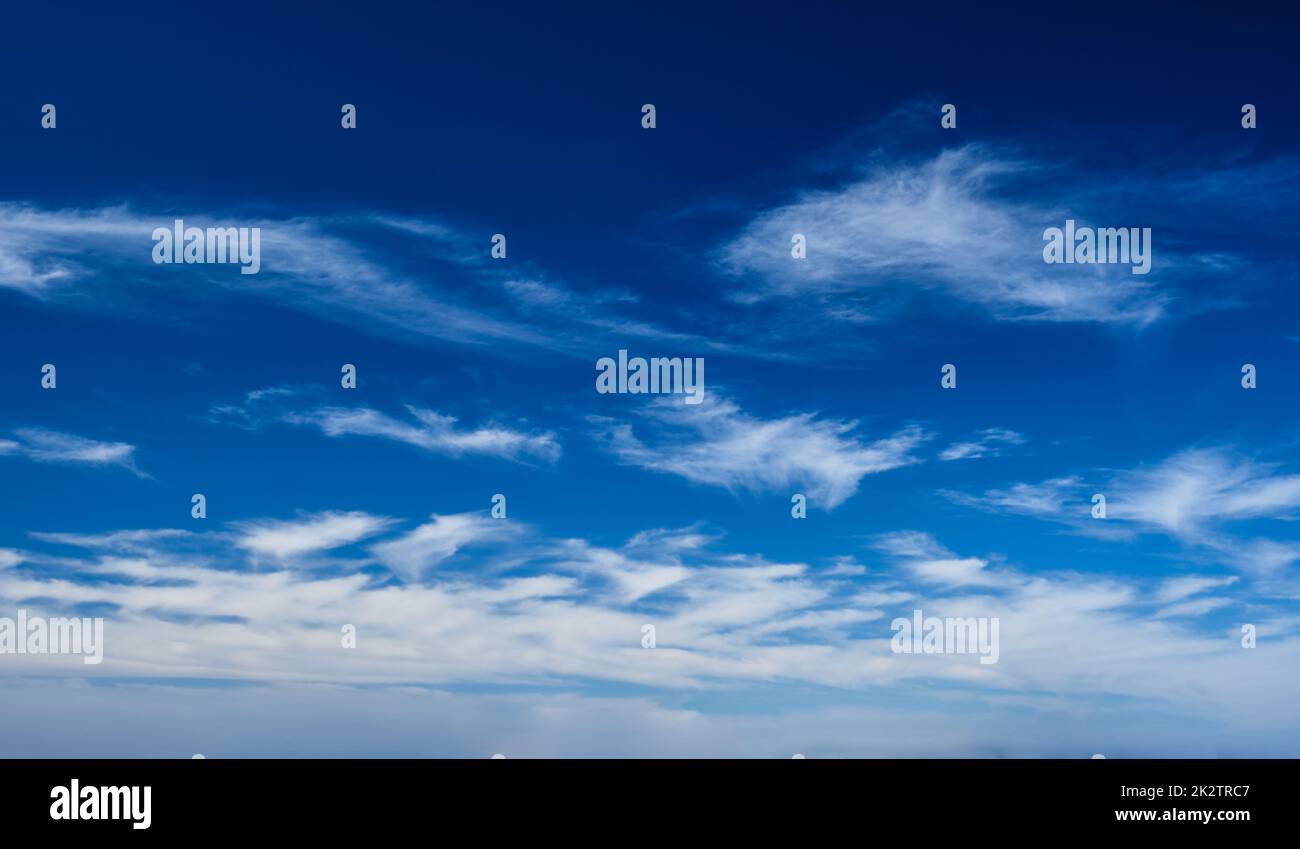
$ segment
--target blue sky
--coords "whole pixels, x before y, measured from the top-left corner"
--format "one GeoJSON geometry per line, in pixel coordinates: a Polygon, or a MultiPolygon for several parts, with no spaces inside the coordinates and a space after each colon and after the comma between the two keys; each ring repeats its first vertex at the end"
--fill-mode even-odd
{"type": "Polygon", "coordinates": [[[379,4],[300,15],[273,6],[218,12],[83,8],[55,15],[16,10],[0,56],[0,389],[0,617],[17,610],[105,617],[105,661],[0,654],[0,681],[15,719],[0,734],[4,754],[566,756],[1299,755],[1300,555],[1295,231],[1298,178],[1288,21],[1124,10],[1095,16],[932,14],[919,18],[844,6],[686,6],[640,15],[592,6],[405,9],[379,4]],[[1000,660],[892,654],[890,622],[914,611],[1002,621],[1000,660]],[[706,400],[596,393],[594,363],[618,353],[704,358],[706,400]],[[261,268],[153,264],[151,232],[180,218],[195,226],[261,227],[261,268]],[[1045,265],[1042,232],[1069,219],[1099,227],[1151,227],[1153,267],[1045,265]],[[791,233],[807,235],[807,259],[790,258],[791,233]],[[342,103],[357,104],[357,129],[340,128],[342,103]],[[939,388],[943,364],[958,365],[957,389],[939,388]],[[791,494],[808,495],[807,519],[791,518],[791,494]],[[1258,106],[1258,128],[1241,128],[1242,103],[1258,106]],[[190,518],[191,494],[207,495],[207,518],[190,518]],[[41,389],[42,364],[58,366],[57,389],[41,389]],[[940,129],[942,104],[957,105],[957,128],[940,129]],[[508,519],[489,516],[493,494],[507,495],[508,519]],[[357,365],[357,389],[339,386],[343,363],[357,365]],[[57,105],[57,128],[40,128],[42,104],[57,105]],[[1257,366],[1258,389],[1241,388],[1242,364],[1257,366]],[[490,258],[494,233],[508,237],[507,259],[490,258]],[[341,625],[357,626],[357,648],[340,647],[341,625]],[[1093,493],[1107,496],[1107,518],[1091,517],[1093,493]],[[1257,648],[1240,646],[1244,623],[1258,628],[1257,648]],[[643,103],[656,104],[656,128],[641,127],[643,103]],[[641,648],[644,623],[656,625],[657,648],[641,648]]]}

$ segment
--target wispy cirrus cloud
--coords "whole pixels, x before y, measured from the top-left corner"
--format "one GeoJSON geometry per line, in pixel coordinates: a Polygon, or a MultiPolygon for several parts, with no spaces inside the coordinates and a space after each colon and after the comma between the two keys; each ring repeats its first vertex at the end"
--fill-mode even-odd
{"type": "Polygon", "coordinates": [[[1156,601],[1163,604],[1181,601],[1209,590],[1230,586],[1238,581],[1237,576],[1225,576],[1219,577],[1209,576],[1187,575],[1167,579],[1161,583],[1154,596],[1156,601]]]}
{"type": "Polygon", "coordinates": [[[367,406],[346,407],[311,403],[315,388],[269,387],[248,392],[240,403],[213,405],[208,412],[207,421],[214,424],[230,424],[249,429],[256,429],[268,423],[279,423],[314,428],[330,438],[368,437],[398,442],[432,453],[447,456],[489,456],[520,462],[532,459],[553,463],[561,457],[562,445],[554,432],[492,422],[470,426],[462,425],[459,419],[418,405],[406,405],[407,418],[400,418],[367,406]]]}
{"type": "Polygon", "coordinates": [[[951,588],[986,587],[1007,587],[1015,581],[1007,575],[988,570],[988,560],[974,557],[959,557],[938,543],[930,534],[918,532],[898,532],[883,535],[876,540],[875,546],[891,555],[917,579],[923,583],[951,588]]]}
{"type": "Polygon", "coordinates": [[[1160,318],[1169,299],[1154,283],[1114,266],[1047,266],[1042,259],[1042,229],[1065,219],[1057,204],[1015,199],[1003,189],[1019,175],[1036,171],[1036,164],[1004,157],[984,147],[972,145],[942,152],[925,162],[899,161],[877,164],[868,173],[834,189],[805,192],[789,203],[759,213],[719,252],[722,266],[742,281],[736,297],[749,302],[817,295],[839,311],[863,296],[885,296],[910,289],[931,289],[985,308],[997,318],[1062,322],[1085,321],[1142,326],[1160,318]],[[791,237],[797,233],[807,237],[807,258],[791,259],[791,237]]]}
{"type": "Polygon", "coordinates": [[[15,440],[0,439],[0,456],[8,455],[17,456],[41,463],[99,466],[117,466],[128,470],[140,477],[149,477],[136,466],[135,457],[136,446],[128,443],[101,441],[77,435],[44,428],[21,428],[14,431],[15,440]]]}
{"type": "Polygon", "coordinates": [[[122,248],[131,237],[141,235],[140,224],[122,207],[107,207],[95,210],[43,210],[24,204],[0,203],[0,286],[17,290],[36,297],[47,297],[57,285],[93,274],[89,253],[98,248],[122,248]]]}
{"type": "Polygon", "coordinates": [[[1154,602],[1162,607],[1154,613],[1157,618],[1166,618],[1190,616],[1201,616],[1233,604],[1233,599],[1219,596],[1203,597],[1204,593],[1213,590],[1223,590],[1237,583],[1240,579],[1235,575],[1220,576],[1187,575],[1165,579],[1157,588],[1153,595],[1154,602]]]}
{"type": "Polygon", "coordinates": [[[1108,486],[1115,494],[1110,501],[1110,512],[1117,518],[1161,530],[1178,537],[1196,539],[1207,533],[1215,524],[1249,519],[1286,517],[1300,508],[1300,475],[1278,473],[1278,466],[1235,454],[1227,448],[1184,450],[1151,467],[1131,470],[1118,474],[1108,486]]]}
{"type": "Polygon", "coordinates": [[[370,549],[377,560],[407,582],[418,582],[430,570],[469,546],[510,536],[520,531],[518,526],[472,513],[463,513],[443,516],[433,515],[429,521],[398,537],[377,544],[370,549]]]}
{"type": "MultiPolygon", "coordinates": [[[[1189,541],[1204,539],[1221,523],[1261,518],[1287,518],[1300,509],[1300,475],[1279,473],[1277,464],[1262,463],[1224,448],[1198,448],[1181,451],[1155,464],[1114,473],[1105,483],[1095,483],[1092,490],[1106,495],[1108,518],[1189,541]]],[[[1032,483],[1018,483],[1006,488],[994,488],[979,496],[947,493],[960,503],[992,510],[1068,520],[1087,518],[1089,494],[1081,476],[1073,475],[1032,483]]]]}
{"type": "Polygon", "coordinates": [[[476,427],[460,427],[455,417],[447,416],[425,408],[407,406],[411,421],[405,421],[369,408],[325,407],[305,413],[293,413],[285,416],[284,421],[294,424],[314,426],[329,437],[366,436],[398,441],[430,452],[451,456],[488,455],[513,460],[531,457],[551,462],[557,461],[561,453],[561,447],[554,433],[548,432],[525,432],[497,425],[484,425],[476,427]]]}
{"type": "Polygon", "coordinates": [[[521,345],[583,356],[593,337],[611,334],[680,341],[687,338],[711,348],[709,340],[671,331],[633,316],[624,309],[638,300],[627,292],[576,290],[521,262],[507,272],[492,265],[484,238],[438,220],[374,212],[344,215],[266,217],[233,210],[176,209],[146,212],[125,205],[87,209],[45,209],[32,204],[0,202],[0,285],[52,304],[74,298],[80,307],[108,305],[103,279],[115,280],[113,308],[182,278],[187,284],[175,286],[180,299],[196,280],[205,281],[204,294],[256,295],[312,315],[416,342],[435,340],[501,352],[521,345]],[[178,217],[193,227],[232,226],[261,228],[261,271],[247,277],[228,265],[157,266],[151,259],[153,229],[171,226],[178,217]]]}
{"type": "Polygon", "coordinates": [[[160,543],[190,536],[190,532],[182,529],[166,528],[164,529],[139,529],[112,531],[107,533],[93,534],[57,532],[30,532],[29,537],[47,543],[96,550],[131,552],[145,552],[155,550],[160,543]]]}
{"type": "MultiPolygon", "coordinates": [[[[0,209],[0,284],[48,300],[103,276],[130,272],[128,279],[138,279],[144,269],[176,279],[175,272],[270,297],[324,317],[359,318],[415,336],[432,336],[450,341],[476,343],[494,339],[544,343],[545,338],[523,326],[491,316],[487,311],[459,303],[432,287],[423,285],[367,248],[366,234],[376,229],[403,232],[416,241],[415,251],[437,256],[448,273],[468,263],[469,255],[449,229],[431,222],[385,216],[349,216],[326,218],[288,217],[277,219],[192,210],[145,213],[123,206],[83,209],[46,210],[32,205],[3,203],[0,209]],[[227,226],[230,217],[238,218],[240,226],[261,228],[262,272],[253,276],[231,275],[232,267],[219,265],[153,266],[151,231],[180,217],[195,227],[227,226]]],[[[150,278],[156,284],[169,278],[150,278]]]]}
{"type": "Polygon", "coordinates": [[[939,458],[944,461],[951,461],[967,459],[976,459],[988,456],[997,456],[1004,446],[1023,444],[1026,440],[1024,436],[1012,430],[1003,428],[987,428],[974,435],[971,440],[953,443],[940,453],[939,458]]]}
{"type": "Polygon", "coordinates": [[[1273,523],[1273,531],[1291,537],[1286,539],[1258,537],[1248,524],[1260,520],[1292,520],[1300,508],[1300,475],[1281,472],[1278,464],[1260,462],[1226,448],[1184,450],[1151,467],[1131,470],[1117,474],[1107,487],[1115,496],[1107,502],[1110,514],[1147,532],[1162,532],[1186,544],[1210,550],[1221,560],[1282,592],[1300,593],[1300,578],[1290,573],[1291,567],[1300,561],[1300,541],[1292,536],[1292,522],[1273,523]]]}
{"type": "Polygon", "coordinates": [[[599,417],[593,420],[604,445],[622,463],[685,478],[698,483],[763,493],[803,491],[817,505],[833,510],[854,494],[863,477],[921,462],[912,452],[930,436],[916,426],[904,427],[888,437],[869,442],[857,435],[857,422],[820,418],[814,413],[797,413],[768,420],[748,414],[732,401],[717,397],[716,392],[700,405],[689,405],[673,398],[654,400],[639,411],[646,434],[639,436],[632,424],[599,417]]]}
{"type": "MultiPolygon", "coordinates": [[[[1224,562],[1264,579],[1280,578],[1289,566],[1300,560],[1300,540],[1247,537],[1246,523],[1258,520],[1290,520],[1300,511],[1300,475],[1282,472],[1278,464],[1261,462],[1224,447],[1181,450],[1157,463],[1112,473],[1089,486],[1077,475],[991,489],[979,495],[949,491],[941,492],[956,503],[989,511],[1029,516],[1061,523],[1077,532],[1106,538],[1138,534],[1162,534],[1190,547],[1206,550],[1224,562]],[[1091,517],[1092,496],[1098,492],[1106,497],[1106,518],[1091,517]]],[[[1274,529],[1289,534],[1291,522],[1284,522],[1274,529]]]]}
{"type": "Polygon", "coordinates": [[[1079,476],[1072,475],[1050,479],[1036,483],[1019,482],[1006,487],[989,489],[979,496],[952,490],[940,490],[941,494],[961,505],[992,511],[1054,519],[1068,522],[1078,520],[1080,511],[1086,516],[1087,495],[1083,492],[1084,482],[1079,476]]]}
{"type": "Polygon", "coordinates": [[[358,511],[331,512],[308,515],[295,520],[281,521],[265,520],[233,523],[233,527],[238,535],[236,545],[250,553],[282,560],[340,547],[380,533],[393,525],[395,520],[358,511]]]}
{"type": "MultiPolygon", "coordinates": [[[[793,198],[758,212],[715,252],[719,267],[734,279],[733,298],[742,303],[780,303],[839,322],[879,321],[900,302],[925,291],[979,308],[995,320],[1094,323],[1142,329],[1168,315],[1176,304],[1187,311],[1242,303],[1243,291],[1225,292],[1215,281],[1244,261],[1225,248],[1193,249],[1204,237],[1182,212],[1190,202],[1214,207],[1219,236],[1245,234],[1258,246],[1261,235],[1270,245],[1269,275],[1285,280],[1294,274],[1274,238],[1253,225],[1261,214],[1285,218],[1295,214],[1296,201],[1283,190],[1300,176],[1300,162],[1290,156],[1244,165],[1190,168],[1170,161],[1140,175],[1121,171],[1100,190],[1096,179],[1078,180],[1079,169],[984,145],[971,144],[920,157],[889,149],[838,151],[838,168],[848,174],[832,187],[790,192],[793,198]],[[1151,275],[1137,276],[1121,265],[1047,265],[1042,260],[1043,230],[1072,218],[1082,226],[1131,226],[1134,215],[1153,230],[1155,261],[1151,275]],[[791,259],[791,238],[800,233],[807,239],[806,259],[791,259]]],[[[887,129],[897,131],[897,120],[891,117],[887,129]]]]}

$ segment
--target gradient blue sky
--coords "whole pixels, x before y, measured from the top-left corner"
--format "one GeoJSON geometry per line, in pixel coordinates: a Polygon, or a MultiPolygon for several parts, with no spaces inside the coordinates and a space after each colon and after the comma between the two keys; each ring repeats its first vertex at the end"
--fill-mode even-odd
{"type": "Polygon", "coordinates": [[[384,3],[296,12],[285,6],[13,9],[0,40],[0,477],[0,608],[105,616],[106,662],[0,655],[4,754],[569,756],[1300,755],[1300,579],[1297,330],[1295,21],[1186,10],[895,14],[849,4],[680,5],[638,14],[595,5],[404,8],[384,3]],[[1000,617],[1001,661],[891,655],[889,621],[918,607],[933,615],[1000,617]],[[262,271],[152,264],[150,231],[179,217],[191,224],[262,227],[262,271]],[[595,360],[618,352],[705,358],[707,403],[595,393],[595,360]],[[1066,221],[1153,229],[1153,271],[1044,265],[1041,232],[1066,221]],[[358,365],[359,389],[339,388],[340,364],[358,365]],[[808,519],[790,518],[792,492],[809,494],[808,519]],[[793,232],[808,235],[808,260],[789,259],[793,232]],[[358,105],[358,129],[339,128],[340,104],[358,105]],[[508,260],[489,259],[491,234],[508,236],[508,260]],[[938,388],[943,363],[958,364],[958,389],[938,388]],[[941,104],[958,105],[958,128],[939,129],[941,104]],[[496,492],[508,495],[507,521],[487,517],[496,492]],[[41,104],[58,106],[58,129],[39,128],[41,104]],[[339,648],[341,624],[358,625],[358,648],[339,648]],[[1240,388],[1242,363],[1258,366],[1259,389],[1240,388]],[[208,496],[208,519],[190,519],[192,493],[208,496]],[[1259,107],[1259,128],[1240,128],[1241,104],[1259,107]],[[1094,492],[1108,496],[1109,518],[1089,517],[1094,492]],[[1258,649],[1240,647],[1241,624],[1258,626],[1258,649]],[[58,365],[58,389],[40,389],[45,362],[58,365]],[[644,622],[656,623],[659,648],[640,648],[644,622]],[[641,128],[641,104],[656,104],[658,127],[641,128]]]}

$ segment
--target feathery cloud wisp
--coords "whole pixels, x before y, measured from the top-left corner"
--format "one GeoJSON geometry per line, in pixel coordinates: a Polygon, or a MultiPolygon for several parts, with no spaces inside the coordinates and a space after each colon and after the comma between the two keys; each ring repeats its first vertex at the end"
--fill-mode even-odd
{"type": "Polygon", "coordinates": [[[651,402],[643,412],[651,442],[639,437],[631,424],[598,419],[599,433],[607,448],[624,464],[675,475],[700,483],[757,492],[791,492],[801,489],[818,505],[832,510],[856,493],[861,478],[920,462],[911,452],[929,437],[920,427],[907,427],[872,443],[855,436],[856,422],[822,419],[809,412],[766,420],[746,413],[733,402],[712,395],[701,405],[688,405],[672,397],[651,402]]]}

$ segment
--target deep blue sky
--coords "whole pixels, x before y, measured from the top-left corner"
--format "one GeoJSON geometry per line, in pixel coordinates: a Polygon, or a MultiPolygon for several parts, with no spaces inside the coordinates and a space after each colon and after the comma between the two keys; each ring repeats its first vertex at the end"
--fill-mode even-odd
{"type": "MultiPolygon", "coordinates": [[[[326,753],[330,733],[302,728],[289,752],[260,737],[291,712],[374,711],[353,728],[354,753],[519,754],[919,754],[1295,754],[1298,563],[1297,356],[1295,20],[1179,8],[883,13],[861,4],[670,5],[639,13],[599,6],[351,7],[225,6],[219,11],[97,7],[11,10],[0,40],[0,483],[0,609],[105,610],[110,644],[103,667],[43,666],[0,654],[4,682],[40,715],[84,677],[105,716],[140,715],[137,687],[160,686],[154,705],[183,704],[177,683],[258,682],[228,737],[192,739],[141,717],[125,753],[326,753]],[[919,607],[1004,618],[1001,664],[937,670],[888,653],[889,620],[919,607]],[[704,357],[708,403],[699,407],[594,392],[594,362],[625,347],[638,355],[704,357]],[[1039,234],[1065,220],[1153,228],[1153,272],[1044,266],[1039,234]],[[150,230],[174,220],[263,228],[263,273],[150,263],[150,230]],[[370,618],[398,629],[337,662],[337,624],[370,618]],[[477,596],[531,580],[571,581],[506,610],[477,596]],[[1250,711],[1206,691],[1205,677],[1264,689],[1250,711]],[[972,694],[988,721],[968,728],[931,704],[972,694]],[[431,711],[451,729],[434,740],[385,736],[431,711]],[[312,585],[346,575],[365,579],[337,604],[318,601],[312,585]],[[185,533],[89,541],[49,535],[162,529],[185,533]],[[639,645],[639,622],[665,622],[652,664],[639,645]],[[432,707],[398,704],[397,684],[446,698],[432,707]],[[508,494],[510,531],[486,518],[491,494],[508,494]],[[606,728],[609,741],[571,740],[569,724],[606,728]],[[813,493],[806,521],[789,517],[790,493],[813,493]],[[135,573],[114,558],[203,573],[135,573]],[[806,232],[810,258],[793,265],[788,237],[806,232]],[[1260,648],[1238,646],[1240,624],[1259,623],[1260,648]],[[339,389],[340,364],[358,365],[359,389],[339,389]],[[328,698],[294,686],[374,687],[328,698]],[[492,233],[507,234],[508,260],[488,259],[492,233]],[[958,390],[938,388],[943,363],[959,365],[958,390]],[[340,104],[358,105],[358,129],[339,128],[340,104]],[[208,519],[189,518],[193,492],[209,496],[208,519]],[[1112,502],[1104,523],[1088,515],[1095,492],[1112,502]],[[59,388],[41,390],[40,366],[58,365],[59,388]],[[939,128],[941,104],[958,105],[958,128],[939,128]],[[1258,366],[1259,389],[1241,389],[1241,364],[1258,366]],[[1259,128],[1241,128],[1241,104],[1258,106],[1259,128]],[[57,129],[40,128],[41,104],[58,106],[57,129]],[[419,423],[434,414],[458,419],[448,433],[419,423]],[[657,128],[641,128],[641,104],[657,105],[657,128]]],[[[55,726],[40,744],[0,735],[0,753],[84,753],[91,738],[55,726]]]]}

